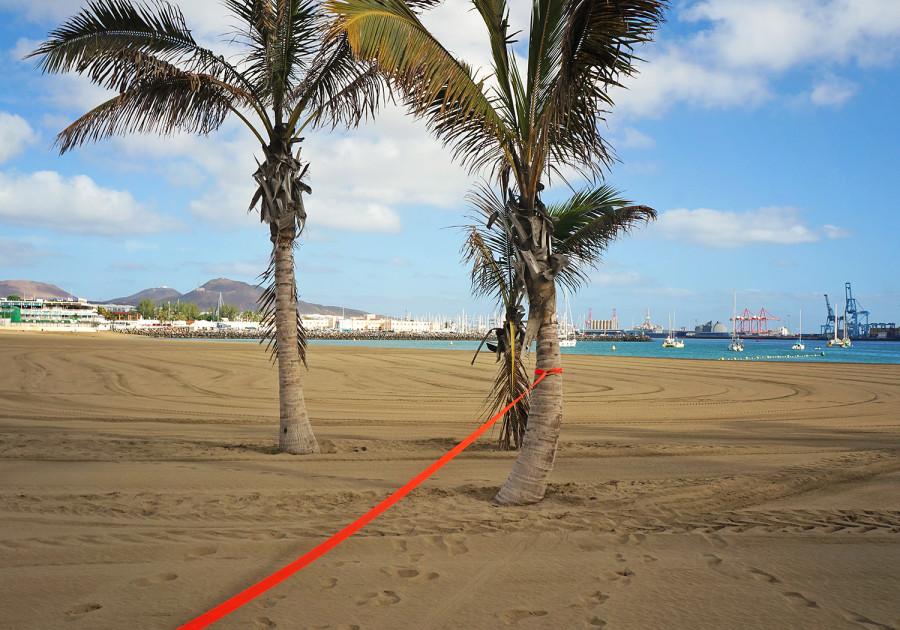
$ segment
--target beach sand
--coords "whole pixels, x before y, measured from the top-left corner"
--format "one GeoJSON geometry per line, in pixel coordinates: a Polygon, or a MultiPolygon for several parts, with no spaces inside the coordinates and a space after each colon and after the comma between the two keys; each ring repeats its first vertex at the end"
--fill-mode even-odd
{"type": "MultiPolygon", "coordinates": [[[[362,531],[298,573],[215,624],[213,628],[360,629],[602,628],[615,629],[900,629],[900,365],[728,362],[576,356],[564,356],[565,407],[559,453],[546,500],[530,507],[497,507],[490,501],[510,470],[516,454],[497,452],[489,433],[362,531]]],[[[40,333],[0,331],[0,624],[4,628],[176,628],[270,575],[366,512],[476,428],[495,364],[486,353],[471,367],[471,352],[311,346],[303,390],[322,453],[306,457],[272,454],[277,440],[277,377],[266,353],[254,343],[152,340],[109,334],[40,333]]]]}

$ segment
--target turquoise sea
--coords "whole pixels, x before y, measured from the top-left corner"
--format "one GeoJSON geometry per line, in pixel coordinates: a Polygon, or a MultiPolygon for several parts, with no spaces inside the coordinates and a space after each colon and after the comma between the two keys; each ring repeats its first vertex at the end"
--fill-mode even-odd
{"type": "MultiPolygon", "coordinates": [[[[644,342],[579,341],[575,348],[561,348],[563,354],[639,357],[660,357],[682,359],[727,360],[798,361],[806,362],[883,363],[900,364],[900,342],[880,341],[854,341],[851,348],[827,348],[824,341],[804,341],[805,350],[792,350],[793,340],[744,339],[745,351],[740,353],[728,352],[729,339],[697,339],[685,338],[685,348],[662,348],[662,339],[644,342]]],[[[364,340],[354,341],[327,340],[311,340],[309,344],[432,349],[447,349],[474,352],[478,345],[475,341],[395,341],[364,340]]]]}

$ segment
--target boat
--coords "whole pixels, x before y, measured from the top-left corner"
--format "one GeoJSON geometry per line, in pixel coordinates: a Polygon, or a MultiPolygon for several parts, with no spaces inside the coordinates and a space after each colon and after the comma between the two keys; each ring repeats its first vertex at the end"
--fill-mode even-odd
{"type": "Polygon", "coordinates": [[[802,342],[802,309],[800,312],[800,325],[798,333],[798,340],[792,347],[792,349],[797,350],[804,350],[805,346],[802,342]]]}
{"type": "Polygon", "coordinates": [[[846,309],[845,311],[843,320],[844,322],[844,331],[842,339],[838,339],[838,321],[835,322],[834,338],[827,341],[827,347],[842,347],[847,348],[851,347],[851,342],[849,337],[846,316],[846,309]]]}
{"type": "Polygon", "coordinates": [[[731,341],[727,349],[728,351],[737,352],[744,352],[744,344],[736,334],[736,291],[734,295],[733,314],[732,320],[733,324],[733,328],[731,341]]]}
{"type": "Polygon", "coordinates": [[[565,308],[562,325],[559,330],[558,336],[559,340],[559,347],[575,347],[576,343],[574,322],[571,317],[570,307],[567,290],[565,293],[565,308]]]}
{"type": "MultiPolygon", "coordinates": [[[[670,317],[669,324],[669,333],[665,339],[662,345],[663,348],[684,348],[684,342],[677,339],[674,334],[672,328],[671,319],[670,317]]],[[[674,314],[674,308],[673,311],[674,314]]]]}

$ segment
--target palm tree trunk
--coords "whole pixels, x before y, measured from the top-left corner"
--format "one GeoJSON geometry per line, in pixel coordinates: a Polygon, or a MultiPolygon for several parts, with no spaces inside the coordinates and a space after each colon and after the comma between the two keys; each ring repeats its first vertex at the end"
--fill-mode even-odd
{"type": "MultiPolygon", "coordinates": [[[[536,503],[543,498],[555,460],[562,417],[562,374],[555,373],[547,376],[531,393],[529,413],[523,441],[511,474],[494,499],[498,504],[517,505],[536,503]]],[[[561,368],[556,308],[556,294],[554,281],[544,281],[529,290],[530,309],[543,309],[543,316],[537,336],[536,349],[536,368],[544,370],[561,368]]]]}
{"type": "Polygon", "coordinates": [[[276,295],[276,334],[280,412],[279,452],[306,454],[319,452],[319,447],[309,420],[302,391],[301,362],[298,338],[297,298],[294,267],[293,245],[295,232],[293,227],[279,232],[274,247],[276,295]]]}

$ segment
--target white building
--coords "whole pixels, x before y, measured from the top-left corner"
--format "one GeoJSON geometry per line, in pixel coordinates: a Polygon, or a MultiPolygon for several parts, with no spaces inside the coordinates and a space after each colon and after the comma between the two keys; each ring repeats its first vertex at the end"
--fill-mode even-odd
{"type": "Polygon", "coordinates": [[[363,318],[337,318],[335,328],[341,331],[355,332],[358,331],[380,331],[385,330],[386,321],[382,318],[378,318],[375,314],[368,314],[363,318]]]}
{"type": "Polygon", "coordinates": [[[337,329],[337,322],[340,318],[333,316],[329,316],[314,314],[309,314],[301,316],[303,327],[307,330],[320,330],[337,329]]]}
{"type": "Polygon", "coordinates": [[[61,327],[70,328],[96,329],[101,323],[105,324],[106,320],[98,313],[96,305],[88,304],[87,300],[81,298],[51,299],[36,298],[29,300],[0,300],[0,310],[17,309],[21,320],[15,324],[32,327],[57,328],[61,327]]]}

